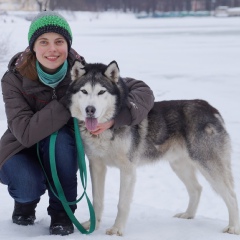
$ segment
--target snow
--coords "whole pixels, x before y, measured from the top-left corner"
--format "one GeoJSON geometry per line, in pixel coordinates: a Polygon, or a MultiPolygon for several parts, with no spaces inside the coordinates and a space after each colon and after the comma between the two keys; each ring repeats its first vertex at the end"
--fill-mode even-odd
{"type": "MultiPolygon", "coordinates": [[[[240,18],[184,18],[162,19],[146,19],[136,20],[132,14],[112,13],[77,13],[63,12],[62,14],[68,19],[73,32],[73,48],[79,52],[89,62],[102,62],[108,65],[113,59],[117,61],[123,77],[132,77],[144,80],[153,90],[157,100],[182,99],[205,99],[219,110],[224,118],[232,140],[232,166],[238,200],[240,204],[240,149],[240,113],[239,109],[240,95],[240,70],[239,66],[240,58],[240,32],[239,28],[240,18]]],[[[163,161],[157,164],[139,168],[135,192],[129,217],[123,239],[132,240],[158,239],[171,240],[200,240],[204,239],[213,240],[228,240],[239,239],[239,236],[221,233],[222,229],[228,224],[228,212],[223,200],[213,191],[206,180],[199,173],[198,177],[203,189],[198,211],[194,220],[186,220],[173,218],[172,216],[186,209],[188,201],[187,190],[172,171],[167,163],[163,161]]],[[[42,240],[59,239],[63,240],[88,239],[119,239],[119,237],[105,235],[105,230],[113,224],[116,215],[119,186],[119,173],[117,169],[110,168],[107,175],[105,199],[105,208],[101,228],[90,235],[81,235],[76,228],[75,233],[68,236],[49,236],[48,230],[50,219],[47,214],[48,198],[47,193],[43,196],[37,208],[37,220],[34,226],[23,227],[12,224],[11,217],[13,206],[13,200],[9,197],[6,185],[0,185],[1,196],[0,203],[0,239],[16,239],[21,240],[31,239],[42,240]]],[[[27,33],[30,22],[18,17],[8,14],[5,24],[1,15],[0,18],[1,34],[0,43],[4,36],[9,46],[9,52],[0,58],[0,77],[5,73],[10,57],[27,46],[27,33]]],[[[75,216],[81,221],[87,220],[89,216],[86,202],[80,202],[75,216]]],[[[6,120],[3,103],[0,99],[0,134],[6,130],[6,120]]],[[[89,178],[87,191],[91,199],[91,183],[89,178]]]]}

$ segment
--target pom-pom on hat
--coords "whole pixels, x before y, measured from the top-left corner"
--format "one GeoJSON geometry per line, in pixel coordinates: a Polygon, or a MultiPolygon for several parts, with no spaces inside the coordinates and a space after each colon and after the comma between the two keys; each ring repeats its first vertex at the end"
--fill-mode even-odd
{"type": "Polygon", "coordinates": [[[57,33],[63,36],[66,40],[68,44],[68,50],[70,50],[72,42],[72,33],[69,25],[65,18],[58,13],[53,11],[44,11],[40,13],[33,19],[29,29],[28,36],[29,46],[31,51],[33,52],[33,49],[34,43],[38,37],[45,33],[52,32],[57,33]]]}

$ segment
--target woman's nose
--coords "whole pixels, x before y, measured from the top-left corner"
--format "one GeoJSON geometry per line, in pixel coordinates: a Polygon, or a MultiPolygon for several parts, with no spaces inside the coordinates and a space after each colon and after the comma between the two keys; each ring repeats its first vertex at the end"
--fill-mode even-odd
{"type": "Polygon", "coordinates": [[[56,50],[56,47],[54,43],[50,43],[49,46],[49,50],[53,51],[56,50]]]}

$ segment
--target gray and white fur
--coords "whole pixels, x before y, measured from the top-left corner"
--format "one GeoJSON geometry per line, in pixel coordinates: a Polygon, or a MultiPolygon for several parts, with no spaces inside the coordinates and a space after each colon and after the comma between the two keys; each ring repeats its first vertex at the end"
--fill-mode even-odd
{"type": "MultiPolygon", "coordinates": [[[[240,234],[238,205],[234,189],[233,178],[231,170],[231,152],[230,139],[225,127],[224,122],[218,110],[202,100],[180,100],[156,102],[146,118],[140,124],[133,126],[123,126],[117,129],[109,129],[97,136],[92,135],[86,126],[104,122],[114,118],[126,102],[127,96],[127,91],[124,81],[120,76],[117,63],[113,61],[109,65],[99,64],[88,64],[84,66],[79,62],[75,62],[71,72],[73,81],[67,93],[70,100],[70,109],[72,116],[78,119],[86,154],[89,160],[92,185],[93,201],[96,217],[96,223],[97,229],[102,219],[105,178],[107,166],[113,166],[120,169],[120,189],[117,215],[114,224],[105,232],[110,235],[122,235],[128,218],[132,198],[136,179],[136,170],[139,165],[153,163],[162,159],[167,160],[173,170],[186,186],[189,196],[188,208],[183,212],[176,214],[175,217],[187,219],[194,218],[199,202],[202,189],[196,177],[196,170],[200,171],[214,189],[223,199],[228,209],[229,215],[229,225],[222,231],[234,234],[240,234]]],[[[84,227],[89,228],[89,222],[85,222],[84,227]]]]}

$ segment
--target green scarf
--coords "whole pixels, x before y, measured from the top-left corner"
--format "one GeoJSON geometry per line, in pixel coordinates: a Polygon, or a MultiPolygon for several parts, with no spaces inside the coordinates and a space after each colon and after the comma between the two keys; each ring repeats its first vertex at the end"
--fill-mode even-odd
{"type": "Polygon", "coordinates": [[[68,68],[68,63],[66,59],[65,61],[58,71],[57,72],[53,74],[49,74],[43,71],[38,61],[36,61],[36,67],[38,76],[41,82],[50,87],[54,88],[63,80],[66,75],[68,68]]]}

